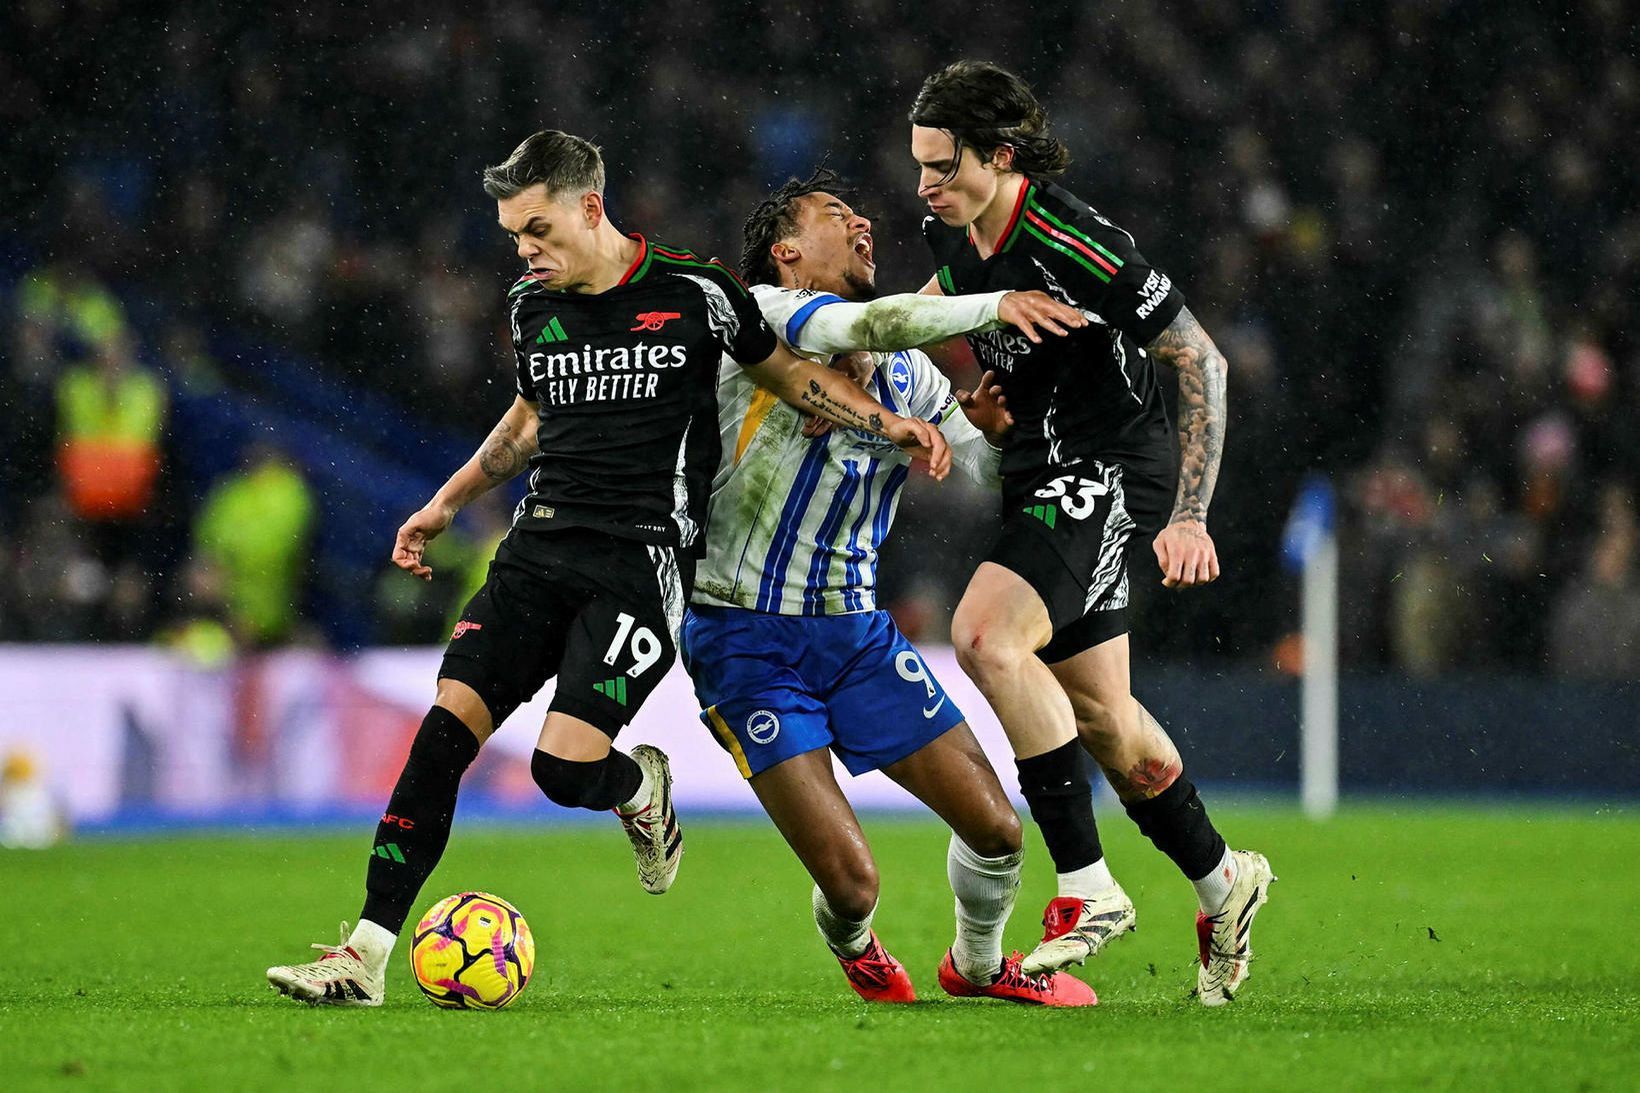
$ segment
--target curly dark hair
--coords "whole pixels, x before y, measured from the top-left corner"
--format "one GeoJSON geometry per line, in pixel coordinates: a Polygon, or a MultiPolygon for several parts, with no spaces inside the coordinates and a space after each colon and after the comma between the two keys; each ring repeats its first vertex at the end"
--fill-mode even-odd
{"type": "Polygon", "coordinates": [[[792,236],[797,230],[796,199],[817,192],[824,192],[845,198],[852,194],[852,188],[833,170],[823,163],[806,179],[791,178],[756,205],[743,223],[743,242],[738,271],[748,284],[779,284],[778,270],[770,251],[774,244],[792,236]]]}
{"type": "Polygon", "coordinates": [[[957,146],[953,174],[964,143],[987,160],[1000,145],[1014,149],[1014,169],[1027,175],[1053,178],[1063,173],[1070,163],[1070,154],[1064,143],[1048,134],[1048,116],[1025,80],[992,63],[965,59],[953,63],[925,79],[908,117],[914,125],[945,130],[952,134],[957,146]]]}

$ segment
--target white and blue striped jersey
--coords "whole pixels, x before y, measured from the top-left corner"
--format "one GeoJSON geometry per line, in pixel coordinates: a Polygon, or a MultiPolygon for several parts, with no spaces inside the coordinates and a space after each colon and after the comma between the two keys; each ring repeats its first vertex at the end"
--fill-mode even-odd
{"type": "MultiPolygon", "coordinates": [[[[888,534],[912,460],[889,440],[839,426],[812,440],[801,435],[803,415],[748,379],[742,366],[725,357],[719,372],[718,387],[722,457],[712,486],[705,556],[696,571],[693,602],[786,615],[834,615],[874,610],[878,548],[888,534]]],[[[1000,454],[965,417],[946,378],[921,351],[870,353],[875,368],[864,384],[871,395],[897,414],[922,418],[940,426],[953,450],[953,462],[995,487],[1000,454]]],[[[752,290],[771,329],[798,354],[824,361],[829,355],[804,347],[803,329],[817,310],[840,300],[839,296],[756,285],[752,290]]]]}

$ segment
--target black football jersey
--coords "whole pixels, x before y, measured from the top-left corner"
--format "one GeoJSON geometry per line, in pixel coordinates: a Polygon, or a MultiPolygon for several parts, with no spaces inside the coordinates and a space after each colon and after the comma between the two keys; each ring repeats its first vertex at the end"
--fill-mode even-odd
{"type": "Polygon", "coordinates": [[[514,526],[532,531],[584,526],[647,543],[691,548],[701,543],[710,483],[721,453],[716,408],[716,374],[724,353],[746,366],[767,360],[779,344],[744,285],[723,263],[637,237],[640,255],[617,285],[597,295],[550,291],[528,274],[508,292],[519,394],[539,408],[538,452],[530,461],[528,493],[515,512],[514,526]]]}
{"type": "Polygon", "coordinates": [[[1051,467],[1072,466],[1086,459],[1121,463],[1130,471],[1170,483],[1176,478],[1177,439],[1169,423],[1152,362],[1141,348],[1155,339],[1181,311],[1185,301],[1168,276],[1148,265],[1130,235],[1073,195],[1051,183],[1027,179],[995,254],[982,260],[964,228],[947,226],[932,215],[924,220],[924,234],[938,263],[937,282],[947,295],[1038,289],[1083,312],[1091,324],[1064,337],[1046,335],[1035,345],[1013,327],[967,336],[981,368],[995,370],[1016,423],[1006,436],[1001,471],[1005,479],[1021,479],[1051,467]]]}

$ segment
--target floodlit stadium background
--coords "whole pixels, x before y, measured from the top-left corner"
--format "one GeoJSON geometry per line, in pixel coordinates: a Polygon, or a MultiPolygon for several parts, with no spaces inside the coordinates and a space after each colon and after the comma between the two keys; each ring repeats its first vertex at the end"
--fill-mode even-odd
{"type": "MultiPolygon", "coordinates": [[[[385,565],[394,529],[475,446],[512,396],[501,299],[515,264],[476,178],[532,129],[559,126],[604,146],[612,211],[622,227],[734,259],[742,214],[773,184],[828,160],[860,183],[855,204],[874,216],[882,287],[910,291],[928,278],[903,116],[923,75],[958,55],[988,56],[1032,79],[1076,157],[1066,184],[1136,236],[1146,256],[1172,275],[1230,360],[1232,426],[1211,522],[1227,575],[1208,590],[1165,595],[1137,556],[1136,690],[1173,730],[1199,781],[1287,792],[1297,785],[1298,583],[1280,562],[1281,534],[1304,476],[1322,475],[1339,497],[1341,772],[1345,791],[1635,795],[1640,777],[1632,736],[1640,647],[1636,469],[1640,464],[1640,223],[1630,143],[1640,127],[1640,68],[1624,4],[1592,1],[1550,21],[1529,4],[1388,3],[1008,5],[974,37],[984,11],[969,3],[848,1],[772,17],[720,1],[651,5],[479,3],[453,15],[429,5],[370,3],[296,11],[106,2],[13,4],[0,14],[0,331],[0,757],[21,757],[83,824],[337,817],[378,807],[431,693],[435,646],[506,518],[507,498],[477,508],[432,558],[439,579],[425,587],[385,565]],[[119,390],[130,462],[112,497],[78,474],[94,382],[119,390]]],[[[966,486],[913,481],[881,577],[901,627],[932,649],[988,532],[987,501],[966,486]]],[[[680,677],[636,730],[681,758],[679,800],[737,807],[752,801],[699,723],[680,677]]],[[[523,766],[538,719],[523,712],[471,780],[475,802],[542,810],[523,766]]],[[[954,662],[934,651],[935,670],[964,695],[954,662]]]]}

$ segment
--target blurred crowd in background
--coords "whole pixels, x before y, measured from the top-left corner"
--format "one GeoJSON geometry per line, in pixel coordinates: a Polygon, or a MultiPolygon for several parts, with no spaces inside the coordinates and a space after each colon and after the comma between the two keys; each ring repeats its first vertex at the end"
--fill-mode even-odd
{"type": "MultiPolygon", "coordinates": [[[[905,115],[922,77],[960,55],[994,59],[1031,79],[1075,157],[1065,185],[1133,233],[1150,261],[1171,274],[1230,361],[1231,429],[1211,522],[1226,576],[1210,589],[1173,597],[1138,554],[1136,641],[1147,657],[1295,665],[1296,588],[1277,561],[1281,529],[1301,477],[1321,471],[1340,491],[1344,663],[1420,674],[1501,671],[1612,678],[1640,676],[1640,414],[1640,217],[1632,145],[1640,120],[1635,23],[1618,0],[1576,3],[1552,15],[1530,2],[1015,3],[861,0],[782,10],[710,0],[654,5],[478,0],[455,13],[417,2],[276,7],[21,0],[0,13],[0,151],[8,167],[0,219],[0,567],[0,641],[170,641],[206,660],[293,642],[437,642],[506,525],[506,498],[482,507],[433,557],[442,579],[427,587],[385,567],[396,523],[478,443],[513,395],[502,299],[517,265],[477,177],[535,128],[561,127],[602,144],[609,170],[608,205],[620,226],[733,260],[744,214],[769,187],[826,159],[858,183],[855,205],[875,218],[881,288],[913,291],[929,277],[905,115]],[[335,478],[379,482],[396,455],[416,466],[380,484],[385,507],[368,512],[373,572],[333,593],[317,546],[366,511],[337,500],[335,478]],[[260,353],[305,363],[337,412],[319,435],[272,424],[314,416],[260,353]],[[174,423],[217,407],[253,424],[180,448],[174,423]],[[354,431],[369,432],[394,414],[382,464],[337,466],[354,431]]],[[[988,532],[984,494],[914,479],[881,576],[905,629],[936,642],[988,532]]]]}

